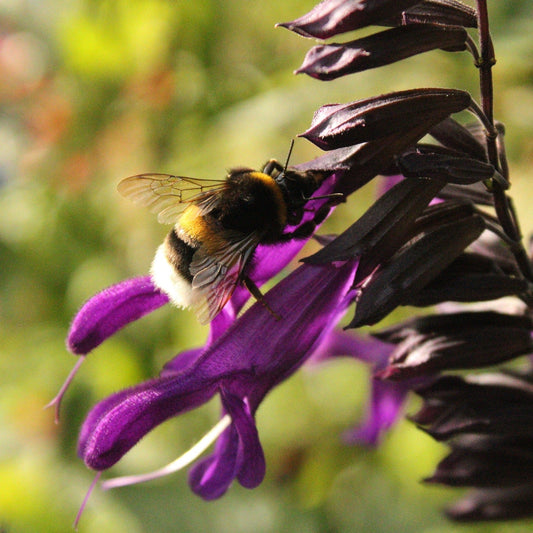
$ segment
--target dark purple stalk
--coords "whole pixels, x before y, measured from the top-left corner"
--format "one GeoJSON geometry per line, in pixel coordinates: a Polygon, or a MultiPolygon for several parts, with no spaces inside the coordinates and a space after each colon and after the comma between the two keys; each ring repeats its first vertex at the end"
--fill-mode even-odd
{"type": "MultiPolygon", "coordinates": [[[[477,12],[479,35],[480,55],[477,65],[479,69],[480,79],[481,105],[486,119],[484,123],[486,130],[486,138],[489,161],[500,173],[502,165],[499,160],[497,145],[497,131],[494,124],[493,109],[493,90],[492,67],[496,62],[493,44],[490,34],[487,4],[486,0],[477,0],[477,12]]],[[[533,272],[526,252],[521,242],[522,237],[518,222],[510,202],[502,185],[493,180],[492,189],[496,212],[504,231],[514,243],[512,249],[522,274],[528,281],[533,281],[533,272]]]]}

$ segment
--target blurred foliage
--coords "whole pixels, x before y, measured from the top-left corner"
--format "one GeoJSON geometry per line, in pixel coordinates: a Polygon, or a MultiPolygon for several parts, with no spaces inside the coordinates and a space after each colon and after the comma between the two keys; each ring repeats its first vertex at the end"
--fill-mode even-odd
{"type": "MultiPolygon", "coordinates": [[[[125,329],[91,355],[66,396],[61,424],[55,426],[52,412],[41,408],[52,398],[75,360],[63,347],[69,321],[84,300],[102,288],[127,277],[147,273],[154,250],[166,232],[146,213],[119,197],[114,186],[121,177],[149,170],[212,178],[234,165],[258,166],[271,157],[284,159],[291,138],[308,126],[314,109],[327,102],[341,102],[414,86],[458,86],[477,92],[476,74],[468,57],[439,52],[329,84],[290,74],[300,63],[310,42],[273,26],[310,10],[312,0],[257,2],[230,0],[167,1],[163,0],[0,0],[0,333],[2,340],[0,358],[0,532],[68,532],[92,477],[75,454],[77,431],[88,408],[105,395],[153,375],[176,352],[202,343],[206,333],[190,313],[164,308],[125,329]]],[[[316,369],[301,372],[273,393],[257,416],[268,464],[267,480],[251,493],[236,485],[223,499],[207,504],[190,493],[183,472],[160,482],[108,492],[95,491],[80,524],[80,532],[290,532],[530,532],[531,524],[456,526],[444,521],[438,510],[457,493],[421,486],[419,479],[429,474],[443,451],[409,423],[402,423],[377,451],[343,446],[338,436],[361,416],[367,392],[367,369],[350,361],[337,361],[316,369]]],[[[496,115],[505,125],[519,212],[527,229],[533,227],[529,170],[533,156],[533,68],[528,54],[533,47],[533,6],[528,0],[491,1],[498,64],[495,69],[496,115]]],[[[218,406],[214,403],[160,427],[114,469],[114,474],[148,471],[170,461],[199,437],[216,420],[218,406]]],[[[336,231],[362,213],[372,193],[370,189],[340,208],[324,231],[336,231]]],[[[305,161],[318,153],[315,148],[297,140],[292,162],[305,161]]]]}

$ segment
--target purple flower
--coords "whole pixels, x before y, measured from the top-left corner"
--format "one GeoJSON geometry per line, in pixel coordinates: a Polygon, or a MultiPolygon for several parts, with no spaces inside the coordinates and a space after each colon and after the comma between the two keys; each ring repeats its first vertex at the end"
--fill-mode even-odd
{"type": "Polygon", "coordinates": [[[154,286],[149,276],[145,276],[126,280],[110,287],[99,293],[85,304],[73,320],[67,340],[67,346],[72,353],[80,355],[87,354],[127,324],[134,321],[168,303],[169,297],[154,286]]]}
{"type": "Polygon", "coordinates": [[[88,353],[98,346],[106,339],[131,322],[166,304],[169,300],[168,296],[155,287],[149,276],[127,279],[102,291],[87,301],[74,318],[67,339],[67,346],[70,351],[80,357],[69,374],[55,397],[50,401],[46,407],[55,406],[55,419],[58,424],[60,407],[64,395],[88,353]]]}
{"type": "Polygon", "coordinates": [[[86,419],[80,435],[79,452],[88,466],[96,470],[105,470],[114,464],[146,434],[164,420],[199,406],[218,393],[221,399],[224,414],[231,416],[231,424],[222,434],[212,455],[195,465],[190,472],[190,483],[193,490],[205,499],[221,497],[235,478],[244,486],[250,488],[257,486],[263,479],[265,468],[264,458],[253,416],[267,393],[301,366],[333,328],[352,299],[351,287],[356,268],[356,262],[347,262],[339,266],[322,267],[303,265],[265,295],[267,302],[283,319],[278,321],[261,303],[257,303],[226,329],[229,310],[214,321],[211,338],[205,349],[186,352],[168,362],[160,377],[115,394],[96,405],[86,419]]]}

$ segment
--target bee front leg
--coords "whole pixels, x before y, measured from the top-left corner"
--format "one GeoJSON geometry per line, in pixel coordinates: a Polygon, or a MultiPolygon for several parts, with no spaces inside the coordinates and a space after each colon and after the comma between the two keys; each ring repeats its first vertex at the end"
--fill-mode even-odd
{"type": "Polygon", "coordinates": [[[283,234],[280,240],[284,242],[289,241],[295,239],[302,239],[310,237],[314,233],[316,226],[323,222],[329,213],[330,209],[330,205],[324,205],[316,211],[314,217],[310,220],[302,224],[295,230],[291,232],[283,234]]]}
{"type": "Polygon", "coordinates": [[[274,174],[279,175],[284,169],[283,165],[276,160],[272,159],[267,162],[263,168],[262,172],[267,175],[274,176],[274,174]]]}

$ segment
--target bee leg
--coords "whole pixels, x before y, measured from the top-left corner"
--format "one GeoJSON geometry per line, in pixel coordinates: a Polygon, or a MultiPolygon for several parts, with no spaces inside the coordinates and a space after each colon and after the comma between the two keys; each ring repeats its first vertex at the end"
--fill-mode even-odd
{"type": "Polygon", "coordinates": [[[248,276],[244,276],[243,281],[244,285],[253,297],[264,306],[273,317],[278,321],[283,318],[277,313],[269,306],[260,290],[257,286],[248,276]]]}
{"type": "Polygon", "coordinates": [[[288,241],[294,239],[303,239],[311,236],[315,230],[317,225],[324,221],[328,214],[331,206],[325,205],[316,211],[315,216],[310,220],[304,223],[295,230],[289,233],[284,233],[280,240],[284,241],[288,241]]]}
{"type": "Polygon", "coordinates": [[[274,176],[274,172],[276,175],[280,174],[284,169],[283,165],[276,160],[272,159],[267,162],[263,168],[262,172],[267,175],[274,176]]]}

